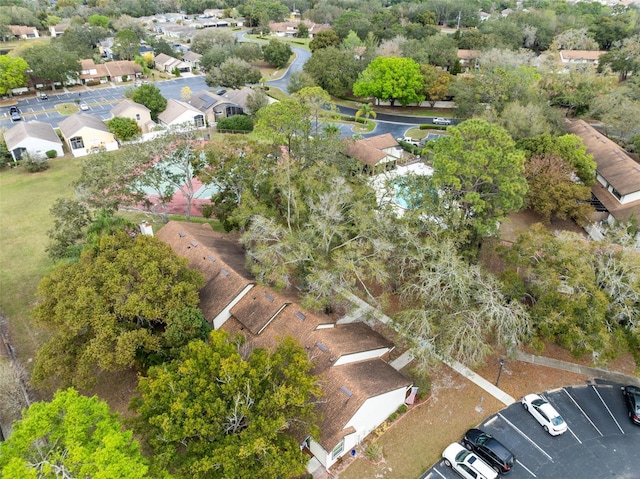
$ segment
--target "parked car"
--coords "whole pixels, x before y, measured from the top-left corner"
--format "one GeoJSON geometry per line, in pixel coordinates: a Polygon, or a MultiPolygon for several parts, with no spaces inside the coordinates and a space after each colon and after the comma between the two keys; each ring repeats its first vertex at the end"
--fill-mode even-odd
{"type": "Polygon", "coordinates": [[[630,385],[622,388],[623,395],[625,396],[628,412],[629,417],[635,424],[640,425],[640,388],[635,386],[630,385]]]}
{"type": "Polygon", "coordinates": [[[81,111],[85,111],[89,110],[89,107],[86,102],[81,102],[79,105],[79,107],[81,111]]]}
{"type": "Polygon", "coordinates": [[[48,95],[46,93],[42,92],[40,94],[39,92],[38,98],[41,100],[48,100],[48,95]]]}
{"type": "Polygon", "coordinates": [[[566,431],[568,427],[565,421],[550,403],[538,394],[530,394],[523,397],[521,401],[524,408],[526,410],[539,422],[548,433],[554,436],[560,435],[566,431]]]}
{"type": "Polygon", "coordinates": [[[11,118],[12,121],[21,121],[22,119],[20,112],[17,106],[11,106],[9,109],[9,114],[11,118]]]}
{"type": "Polygon", "coordinates": [[[397,138],[397,141],[400,142],[404,142],[414,146],[420,146],[420,141],[418,140],[416,140],[410,137],[400,137],[402,138],[397,138]]]}
{"type": "Polygon", "coordinates": [[[503,474],[510,472],[514,465],[516,458],[513,453],[500,442],[491,435],[479,429],[469,429],[463,437],[463,445],[476,454],[488,464],[497,472],[503,474]]]}
{"type": "Polygon", "coordinates": [[[449,125],[451,124],[451,120],[446,118],[438,117],[434,118],[433,117],[432,123],[436,125],[449,125]]]}
{"type": "Polygon", "coordinates": [[[458,443],[452,443],[443,451],[442,456],[446,465],[451,468],[462,477],[466,479],[496,479],[499,474],[473,453],[458,443]]]}

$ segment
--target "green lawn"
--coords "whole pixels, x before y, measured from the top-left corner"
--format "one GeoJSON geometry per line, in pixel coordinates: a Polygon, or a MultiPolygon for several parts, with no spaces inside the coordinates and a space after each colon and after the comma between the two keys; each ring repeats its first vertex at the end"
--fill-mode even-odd
{"type": "Polygon", "coordinates": [[[13,344],[19,356],[27,367],[43,339],[42,333],[32,326],[29,316],[29,312],[36,298],[36,289],[41,277],[52,269],[53,263],[48,258],[44,250],[48,242],[47,231],[52,228],[53,222],[48,210],[58,197],[72,195],[71,183],[79,176],[81,160],[64,157],[50,160],[51,168],[44,172],[29,174],[22,167],[0,170],[0,312],[7,317],[13,344]]]}

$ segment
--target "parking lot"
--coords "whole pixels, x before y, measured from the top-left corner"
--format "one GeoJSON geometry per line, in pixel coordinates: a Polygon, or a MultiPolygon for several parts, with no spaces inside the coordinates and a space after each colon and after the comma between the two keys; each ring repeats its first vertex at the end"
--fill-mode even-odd
{"type": "MultiPolygon", "coordinates": [[[[600,479],[605,478],[628,479],[640,477],[640,426],[634,425],[629,418],[621,390],[621,385],[601,382],[585,386],[567,387],[542,394],[563,416],[569,428],[564,434],[554,437],[547,434],[531,415],[518,402],[486,419],[479,428],[492,435],[512,451],[517,457],[516,465],[507,477],[512,479],[547,478],[574,479],[600,479]]],[[[460,477],[441,460],[420,479],[452,479],[460,477]]]]}

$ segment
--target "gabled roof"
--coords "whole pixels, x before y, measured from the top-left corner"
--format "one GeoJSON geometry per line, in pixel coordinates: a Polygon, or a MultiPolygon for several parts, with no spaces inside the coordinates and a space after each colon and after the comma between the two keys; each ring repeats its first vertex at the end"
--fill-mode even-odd
{"type": "Polygon", "coordinates": [[[79,112],[70,116],[61,122],[59,123],[59,127],[64,137],[68,138],[72,137],[83,128],[90,128],[101,131],[108,132],[108,128],[102,120],[92,115],[79,112]]]}
{"type": "Polygon", "coordinates": [[[53,143],[62,144],[61,140],[55,132],[52,126],[46,123],[35,121],[24,122],[24,121],[17,124],[4,133],[4,138],[8,149],[11,150],[25,140],[31,138],[48,141],[53,143]]]}
{"type": "Polygon", "coordinates": [[[635,161],[617,144],[582,120],[567,121],[566,125],[569,132],[581,137],[589,154],[593,155],[597,165],[597,172],[623,196],[640,190],[640,165],[635,161]]]}
{"type": "Polygon", "coordinates": [[[459,59],[464,60],[469,60],[478,58],[481,54],[481,50],[460,49],[458,50],[457,51],[457,55],[459,59]]]}
{"type": "Polygon", "coordinates": [[[390,133],[384,134],[358,140],[349,144],[347,151],[347,155],[357,159],[370,166],[374,166],[390,154],[383,150],[400,146],[390,133]]]}
{"type": "Polygon", "coordinates": [[[247,97],[254,91],[248,87],[244,87],[237,90],[235,89],[226,91],[222,96],[206,90],[202,90],[193,94],[189,102],[193,106],[202,112],[206,112],[223,103],[236,105],[246,109],[247,97]]]}
{"type": "Polygon", "coordinates": [[[187,103],[178,100],[172,99],[168,99],[166,109],[158,115],[158,119],[162,122],[168,125],[173,122],[186,112],[191,112],[195,115],[200,115],[203,113],[201,111],[187,103]]]}
{"type": "Polygon", "coordinates": [[[132,100],[125,99],[119,103],[114,107],[110,111],[111,115],[115,117],[120,115],[124,113],[130,109],[142,110],[150,113],[150,111],[145,105],[131,101],[132,100]]]}
{"type": "Polygon", "coordinates": [[[322,377],[322,385],[325,395],[319,402],[318,410],[323,419],[320,425],[320,433],[319,442],[328,452],[332,451],[340,440],[347,434],[353,431],[346,427],[349,421],[368,399],[411,385],[411,381],[380,358],[366,361],[351,363],[327,369],[322,377]]]}
{"type": "Polygon", "coordinates": [[[200,61],[202,57],[202,55],[192,51],[188,51],[183,57],[183,61],[194,63],[200,61]]]}
{"type": "Polygon", "coordinates": [[[231,314],[244,326],[253,334],[259,335],[288,304],[279,297],[269,290],[261,286],[255,286],[230,310],[231,314]]]}
{"type": "Polygon", "coordinates": [[[577,50],[560,50],[559,54],[561,59],[569,61],[573,60],[576,61],[586,61],[597,62],[600,56],[606,53],[605,51],[577,50]]]}
{"type": "Polygon", "coordinates": [[[177,60],[177,59],[171,56],[164,53],[160,53],[154,57],[154,62],[161,64],[167,64],[177,60]]]}
{"type": "Polygon", "coordinates": [[[142,67],[136,63],[132,61],[124,60],[118,61],[110,61],[103,64],[107,71],[110,77],[134,76],[137,74],[142,73],[142,67]]]}
{"type": "Polygon", "coordinates": [[[13,35],[19,36],[23,35],[27,35],[37,33],[37,28],[32,26],[16,25],[9,25],[9,28],[13,35]]]}
{"type": "Polygon", "coordinates": [[[376,350],[385,348],[389,349],[393,348],[393,343],[385,338],[366,324],[361,322],[355,322],[353,323],[337,325],[333,328],[319,329],[314,335],[315,340],[322,343],[333,355],[335,359],[341,356],[366,351],[376,350]]]}
{"type": "Polygon", "coordinates": [[[242,290],[255,282],[244,266],[245,257],[241,247],[221,235],[216,235],[208,224],[184,223],[171,221],[162,228],[156,235],[159,239],[170,245],[175,253],[188,259],[191,267],[198,270],[204,274],[206,283],[200,292],[200,306],[206,319],[210,321],[221,313],[242,290]]]}

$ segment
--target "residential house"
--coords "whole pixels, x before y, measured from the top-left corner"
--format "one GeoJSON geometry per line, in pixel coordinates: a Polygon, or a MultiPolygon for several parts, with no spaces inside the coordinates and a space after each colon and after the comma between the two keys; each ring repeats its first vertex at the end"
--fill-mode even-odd
{"type": "Polygon", "coordinates": [[[114,107],[110,111],[112,118],[117,117],[129,118],[135,120],[140,128],[142,133],[147,133],[157,126],[155,122],[151,119],[150,110],[144,105],[126,99],[119,103],[114,107]]]}
{"type": "Polygon", "coordinates": [[[36,27],[20,25],[9,25],[9,29],[13,35],[17,38],[28,40],[29,39],[34,39],[39,38],[39,33],[36,27]]]}
{"type": "Polygon", "coordinates": [[[314,365],[313,373],[319,376],[324,394],[317,406],[321,419],[319,437],[298,437],[303,449],[313,456],[308,467],[310,471],[320,466],[329,469],[338,459],[352,450],[404,402],[411,388],[411,381],[393,368],[385,360],[393,347],[392,343],[364,323],[337,324],[334,319],[306,311],[297,304],[297,297],[285,292],[277,294],[266,287],[257,286],[245,267],[245,255],[241,246],[219,233],[214,232],[208,224],[169,222],[155,236],[171,246],[175,253],[187,259],[191,267],[201,271],[205,277],[205,285],[200,292],[200,306],[206,319],[216,328],[244,336],[249,347],[275,348],[283,337],[292,336],[307,351],[314,365]]]}
{"type": "Polygon", "coordinates": [[[392,169],[397,165],[398,160],[402,159],[403,155],[403,149],[390,133],[369,137],[354,141],[347,139],[349,143],[346,155],[360,161],[363,165],[364,170],[373,174],[392,169]]]}
{"type": "Polygon", "coordinates": [[[63,156],[63,151],[62,142],[54,130],[52,126],[46,123],[37,121],[18,122],[18,123],[3,134],[4,138],[8,150],[14,161],[19,161],[25,153],[35,158],[45,157],[47,151],[56,150],[56,156],[63,156]]]}
{"type": "Polygon", "coordinates": [[[191,72],[191,64],[179,59],[175,58],[163,53],[160,53],[154,57],[154,64],[156,69],[160,71],[167,72],[172,72],[176,69],[181,72],[191,72]]]}
{"type": "Polygon", "coordinates": [[[476,69],[479,65],[478,61],[481,54],[480,50],[459,49],[457,52],[457,56],[460,62],[461,69],[464,71],[471,69],[476,69]]]}
{"type": "Polygon", "coordinates": [[[50,35],[52,38],[56,38],[62,36],[64,33],[69,27],[69,23],[63,22],[49,27],[50,35]]]}
{"type": "Polygon", "coordinates": [[[115,138],[114,134],[109,131],[105,123],[98,118],[92,115],[78,112],[72,115],[60,122],[59,127],[66,143],[74,157],[84,156],[101,150],[112,151],[118,149],[119,145],[115,138]]]}
{"type": "Polygon", "coordinates": [[[119,61],[112,61],[96,64],[93,59],[85,59],[81,61],[81,71],[79,79],[79,83],[84,84],[94,84],[111,82],[118,83],[135,79],[142,75],[142,67],[135,62],[123,60],[119,61]]]}
{"type": "Polygon", "coordinates": [[[615,219],[623,222],[627,221],[632,217],[640,218],[640,165],[629,156],[621,147],[583,120],[566,120],[565,123],[567,131],[580,137],[586,147],[588,153],[592,155],[597,165],[596,170],[596,182],[592,189],[592,194],[596,208],[601,213],[594,218],[611,222],[615,219]]]}
{"type": "Polygon", "coordinates": [[[161,124],[167,127],[183,127],[196,128],[206,126],[206,122],[205,115],[201,111],[187,103],[173,99],[168,99],[166,109],[158,115],[158,119],[161,124]]]}
{"type": "Polygon", "coordinates": [[[599,61],[600,56],[606,53],[605,51],[575,50],[559,50],[559,57],[560,63],[567,66],[584,64],[588,65],[597,66],[599,61]]]}
{"type": "Polygon", "coordinates": [[[182,61],[190,66],[190,71],[194,71],[199,69],[200,65],[200,61],[203,55],[191,51],[187,51],[182,57],[182,61]]]}
{"type": "MultiPolygon", "coordinates": [[[[272,35],[283,37],[291,38],[296,36],[301,22],[298,20],[290,20],[292,21],[280,22],[271,22],[269,25],[272,35]]],[[[330,25],[324,24],[318,24],[308,21],[302,21],[307,26],[309,38],[313,38],[318,32],[330,29],[330,25]]]]}
{"type": "Polygon", "coordinates": [[[196,108],[205,114],[209,123],[214,124],[220,119],[244,113],[247,103],[247,97],[253,90],[247,86],[239,90],[234,90],[220,91],[221,94],[215,93],[205,90],[200,91],[192,95],[189,103],[196,108]]]}

